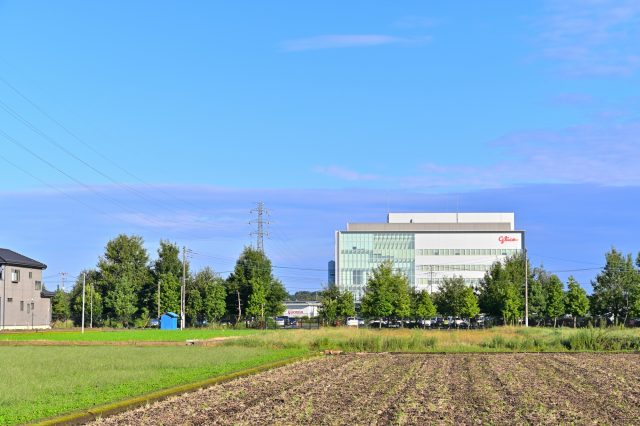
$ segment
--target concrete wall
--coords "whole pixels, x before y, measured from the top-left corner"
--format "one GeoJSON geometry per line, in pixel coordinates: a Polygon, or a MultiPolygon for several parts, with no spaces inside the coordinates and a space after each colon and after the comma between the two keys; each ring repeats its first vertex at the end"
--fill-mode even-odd
{"type": "Polygon", "coordinates": [[[51,322],[51,299],[41,297],[42,284],[42,270],[8,265],[4,265],[4,271],[0,286],[0,328],[13,329],[50,328],[51,322]],[[19,282],[13,282],[11,273],[15,270],[19,271],[19,282]],[[40,287],[36,289],[36,282],[40,282],[40,287]]]}

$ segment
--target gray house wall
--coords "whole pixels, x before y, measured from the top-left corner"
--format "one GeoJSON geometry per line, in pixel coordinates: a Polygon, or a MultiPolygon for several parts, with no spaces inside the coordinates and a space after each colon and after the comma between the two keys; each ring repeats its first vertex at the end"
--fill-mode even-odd
{"type": "Polygon", "coordinates": [[[0,282],[0,329],[36,329],[51,328],[51,299],[42,297],[41,292],[43,288],[42,275],[42,270],[20,266],[13,266],[9,264],[0,266],[4,268],[0,282]],[[14,271],[19,271],[19,278],[17,282],[13,282],[12,276],[14,271]],[[35,286],[39,282],[39,287],[35,286]]]}

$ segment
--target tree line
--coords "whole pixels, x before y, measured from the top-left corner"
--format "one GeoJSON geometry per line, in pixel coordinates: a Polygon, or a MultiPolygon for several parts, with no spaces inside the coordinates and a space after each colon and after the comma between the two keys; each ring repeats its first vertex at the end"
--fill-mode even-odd
{"type": "Polygon", "coordinates": [[[194,326],[219,321],[224,318],[236,322],[244,318],[263,318],[282,314],[285,308],[283,303],[288,295],[282,283],[273,276],[271,262],[262,252],[246,246],[235,263],[234,271],[224,280],[209,266],[199,271],[192,272],[188,263],[184,265],[180,258],[180,249],[175,243],[161,240],[156,260],[151,260],[140,236],[121,234],[107,243],[104,254],[99,258],[96,268],[83,270],[79,275],[70,293],[57,289],[52,301],[52,320],[57,321],[73,320],[76,325],[81,324],[83,275],[86,279],[85,292],[86,305],[85,322],[88,326],[91,316],[94,326],[139,327],[147,325],[150,319],[166,312],[180,313],[181,286],[184,275],[185,285],[185,307],[186,325],[194,326]]]}
{"type": "MultiPolygon", "coordinates": [[[[469,287],[461,277],[445,278],[437,292],[431,294],[426,291],[415,291],[411,289],[408,278],[394,268],[392,263],[387,261],[375,268],[369,276],[360,308],[360,315],[369,318],[394,320],[409,319],[428,319],[439,315],[466,318],[476,317],[480,313],[502,319],[504,324],[518,324],[524,322],[525,310],[525,274],[528,288],[528,315],[533,324],[542,325],[549,323],[556,326],[560,317],[572,316],[574,328],[578,318],[589,317],[593,322],[597,319],[614,324],[626,324],[629,319],[640,315],[640,253],[633,262],[632,254],[623,254],[614,248],[605,255],[605,265],[592,283],[593,292],[590,296],[571,275],[565,285],[557,275],[547,272],[542,266],[532,268],[522,252],[511,256],[502,262],[495,262],[476,288],[469,287]]],[[[322,315],[326,319],[336,323],[336,318],[355,315],[355,310],[343,301],[353,297],[350,292],[341,292],[331,287],[322,296],[323,304],[332,303],[333,308],[323,308],[322,315]]]]}

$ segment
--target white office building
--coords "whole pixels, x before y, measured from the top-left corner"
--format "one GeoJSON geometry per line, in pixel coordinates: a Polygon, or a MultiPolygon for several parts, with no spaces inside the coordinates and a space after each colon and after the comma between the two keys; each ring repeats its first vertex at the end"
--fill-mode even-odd
{"type": "Polygon", "coordinates": [[[337,231],[335,238],[335,282],[341,291],[347,290],[353,292],[357,302],[361,299],[369,276],[372,270],[385,260],[391,260],[394,266],[408,277],[412,288],[436,292],[444,278],[462,277],[468,285],[476,286],[493,264],[517,253],[524,248],[524,231],[515,229],[514,213],[389,213],[387,223],[348,223],[346,231],[337,231]]]}

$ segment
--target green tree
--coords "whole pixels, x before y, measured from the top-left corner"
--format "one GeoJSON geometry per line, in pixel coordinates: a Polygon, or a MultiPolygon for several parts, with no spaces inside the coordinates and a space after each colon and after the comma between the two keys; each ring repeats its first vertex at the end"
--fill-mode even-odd
{"type": "Polygon", "coordinates": [[[200,291],[202,299],[202,317],[209,322],[215,322],[220,320],[225,315],[226,307],[225,298],[226,300],[226,292],[223,280],[215,274],[211,268],[207,267],[197,273],[194,279],[200,291]]]}
{"type": "Polygon", "coordinates": [[[498,262],[494,263],[481,282],[479,290],[479,304],[481,311],[489,315],[496,316],[503,316],[504,311],[515,312],[513,306],[524,306],[524,295],[525,269],[528,271],[528,281],[533,283],[534,279],[533,272],[527,260],[526,269],[525,266],[525,258],[523,253],[519,253],[508,257],[502,262],[498,262]],[[511,299],[509,308],[506,308],[507,298],[511,299]],[[519,297],[519,301],[514,300],[519,297]]]}
{"type": "Polygon", "coordinates": [[[466,285],[462,277],[456,277],[454,278],[445,278],[438,292],[435,297],[436,304],[439,312],[445,315],[464,318],[468,318],[475,317],[479,312],[478,302],[472,288],[466,285]]]}
{"type": "Polygon", "coordinates": [[[393,309],[392,316],[398,319],[404,319],[411,316],[411,292],[409,280],[405,275],[398,272],[392,276],[393,278],[390,283],[391,285],[390,290],[392,297],[392,303],[393,309]]]}
{"type": "MultiPolygon", "coordinates": [[[[149,310],[155,314],[162,314],[164,312],[169,312],[180,313],[180,299],[182,286],[183,268],[183,264],[180,258],[180,250],[177,244],[162,240],[157,251],[159,257],[153,262],[152,273],[153,279],[145,288],[142,296],[149,310]],[[158,288],[160,291],[160,312],[158,313],[158,288]]],[[[189,273],[189,265],[186,263],[186,281],[190,280],[189,273]]]]}
{"type": "Polygon", "coordinates": [[[585,316],[589,310],[589,300],[585,291],[574,278],[572,275],[568,279],[568,289],[565,297],[566,311],[573,316],[573,322],[574,328],[576,328],[577,318],[580,317],[585,316]]]}
{"type": "Polygon", "coordinates": [[[256,278],[251,281],[252,288],[251,292],[249,296],[247,308],[247,314],[251,316],[260,317],[262,322],[264,322],[266,306],[267,302],[267,291],[265,283],[256,278]]]}
{"type": "Polygon", "coordinates": [[[464,318],[474,318],[480,313],[480,309],[478,305],[478,300],[476,295],[471,287],[467,287],[464,291],[462,295],[462,300],[461,307],[460,316],[464,318]]]}
{"type": "Polygon", "coordinates": [[[555,275],[551,275],[549,282],[546,287],[546,315],[554,320],[554,327],[557,327],[557,318],[565,313],[565,307],[564,290],[562,281],[555,275]]]}
{"type": "Polygon", "coordinates": [[[621,320],[624,325],[629,314],[633,313],[640,294],[640,285],[639,272],[635,268],[630,254],[625,256],[613,248],[605,255],[606,263],[602,272],[597,275],[596,280],[592,283],[593,289],[593,309],[595,314],[606,316],[613,316],[614,323],[618,324],[621,320]]]}
{"type": "Polygon", "coordinates": [[[267,301],[265,309],[265,315],[270,317],[282,315],[286,308],[284,302],[287,298],[288,294],[284,286],[280,280],[271,276],[271,280],[267,282],[266,286],[267,290],[266,297],[267,301]]]}
{"type": "Polygon", "coordinates": [[[116,321],[117,321],[125,327],[129,327],[134,318],[134,314],[138,311],[138,307],[136,306],[137,298],[134,287],[126,277],[114,283],[112,288],[108,292],[105,299],[105,304],[111,311],[116,321]]]}
{"type": "Polygon", "coordinates": [[[331,286],[325,290],[321,292],[320,301],[321,301],[320,316],[327,324],[335,324],[338,316],[338,301],[340,293],[336,286],[331,286]]]}
{"type": "Polygon", "coordinates": [[[546,309],[546,302],[545,293],[540,278],[540,274],[545,273],[544,270],[536,268],[534,274],[536,278],[529,282],[529,316],[536,321],[538,326],[539,325],[544,322],[546,309]]]}
{"type": "Polygon", "coordinates": [[[70,316],[70,310],[69,295],[60,288],[56,290],[51,302],[52,315],[52,319],[55,323],[57,321],[64,322],[68,320],[70,316]]]}
{"type": "Polygon", "coordinates": [[[122,234],[107,243],[104,255],[98,260],[98,270],[101,278],[100,289],[104,302],[105,314],[122,322],[126,326],[135,316],[136,312],[142,313],[144,308],[150,304],[149,300],[145,300],[145,291],[153,282],[148,266],[149,258],[141,237],[122,234]]]}
{"type": "MultiPolygon", "coordinates": [[[[169,272],[167,273],[162,273],[157,277],[160,296],[160,314],[167,312],[172,312],[180,314],[180,309],[181,283],[179,278],[169,272]]],[[[157,313],[157,300],[152,312],[157,313]]]]}
{"type": "MultiPolygon", "coordinates": [[[[393,282],[397,277],[398,274],[393,272],[393,264],[389,261],[385,261],[372,271],[371,275],[368,279],[364,294],[361,301],[361,310],[364,316],[371,318],[377,318],[381,319],[388,318],[394,312],[393,297],[391,290],[394,286],[393,282]]],[[[378,326],[382,327],[382,320],[378,326]]]]}
{"type": "Polygon", "coordinates": [[[437,310],[430,295],[427,291],[420,291],[414,293],[414,317],[418,319],[428,319],[436,316],[437,310]]]}
{"type": "Polygon", "coordinates": [[[285,308],[283,303],[287,296],[286,290],[280,281],[273,277],[271,261],[266,256],[263,252],[246,246],[236,263],[233,273],[228,278],[225,283],[227,291],[227,310],[239,316],[241,314],[238,310],[238,300],[240,303],[240,308],[248,307],[249,299],[255,288],[259,291],[265,290],[264,296],[266,300],[264,308],[265,316],[274,316],[282,314],[285,308]]]}
{"type": "Polygon", "coordinates": [[[356,310],[355,305],[353,293],[349,291],[343,291],[338,294],[337,303],[337,315],[342,318],[353,316],[356,314],[356,310]]]}
{"type": "Polygon", "coordinates": [[[522,317],[523,297],[522,299],[519,287],[515,284],[510,283],[506,287],[504,295],[503,306],[501,313],[505,324],[515,325],[518,319],[522,317]]]}
{"type": "Polygon", "coordinates": [[[157,251],[158,257],[153,264],[153,269],[154,275],[159,276],[162,274],[171,274],[175,277],[181,279],[183,274],[183,265],[180,256],[180,248],[174,243],[165,240],[161,240],[160,245],[157,251]]]}

